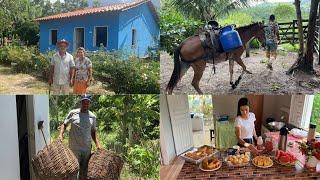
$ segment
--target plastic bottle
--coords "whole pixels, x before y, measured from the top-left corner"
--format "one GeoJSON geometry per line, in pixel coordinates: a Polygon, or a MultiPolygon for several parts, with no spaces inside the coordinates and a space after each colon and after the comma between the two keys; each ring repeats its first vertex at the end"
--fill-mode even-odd
{"type": "Polygon", "coordinates": [[[257,140],[257,149],[259,150],[263,150],[263,140],[261,136],[259,136],[257,140]]]}

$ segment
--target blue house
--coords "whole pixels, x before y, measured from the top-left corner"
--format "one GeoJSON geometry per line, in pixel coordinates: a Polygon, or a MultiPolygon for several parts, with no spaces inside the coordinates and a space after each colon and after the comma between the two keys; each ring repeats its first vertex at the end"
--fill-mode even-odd
{"type": "Polygon", "coordinates": [[[131,55],[133,54],[141,58],[147,57],[150,48],[158,47],[160,34],[159,21],[159,17],[153,3],[149,0],[133,0],[125,2],[121,2],[106,0],[107,3],[100,7],[89,7],[84,9],[58,14],[37,19],[40,25],[40,52],[45,52],[57,49],[56,48],[56,42],[61,39],[66,39],[70,43],[68,51],[74,52],[79,47],[83,47],[89,51],[95,51],[104,48],[109,51],[119,50],[126,55],[131,55]]]}

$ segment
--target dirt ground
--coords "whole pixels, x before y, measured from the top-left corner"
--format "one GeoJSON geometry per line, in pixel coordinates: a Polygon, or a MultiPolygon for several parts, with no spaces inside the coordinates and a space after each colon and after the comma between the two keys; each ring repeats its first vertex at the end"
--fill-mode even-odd
{"type": "MultiPolygon", "coordinates": [[[[6,66],[0,65],[0,94],[9,95],[24,94],[22,95],[37,94],[48,94],[49,92],[49,87],[47,83],[35,77],[28,74],[16,73],[11,70],[11,68],[6,66]]],[[[92,94],[113,94],[113,92],[111,91],[107,91],[102,83],[97,81],[93,83],[93,85],[89,87],[88,92],[92,94]]],[[[71,87],[69,91],[72,91],[71,87]]]]}
{"type": "MultiPolygon", "coordinates": [[[[212,68],[212,64],[207,64],[204,74],[200,82],[200,87],[204,94],[213,94],[217,95],[222,94],[313,94],[320,91],[320,81],[319,76],[313,75],[309,75],[300,71],[296,71],[291,75],[286,75],[286,72],[296,60],[298,54],[289,52],[279,51],[277,60],[273,64],[273,71],[268,70],[266,67],[266,61],[265,52],[261,50],[252,50],[249,58],[243,58],[244,64],[248,67],[246,68],[254,74],[244,74],[237,88],[233,90],[229,83],[229,68],[228,61],[222,62],[216,65],[216,74],[212,74],[211,78],[209,79],[212,68]]],[[[173,57],[163,51],[161,54],[161,92],[164,92],[173,70],[173,57]]],[[[190,94],[198,94],[191,84],[193,76],[193,69],[190,68],[175,88],[173,92],[175,94],[187,93],[190,94]]],[[[243,69],[235,62],[234,71],[234,82],[241,73],[243,69]]],[[[315,63],[314,69],[319,73],[320,66],[315,63]]],[[[316,57],[314,61],[318,61],[316,57]]]]}

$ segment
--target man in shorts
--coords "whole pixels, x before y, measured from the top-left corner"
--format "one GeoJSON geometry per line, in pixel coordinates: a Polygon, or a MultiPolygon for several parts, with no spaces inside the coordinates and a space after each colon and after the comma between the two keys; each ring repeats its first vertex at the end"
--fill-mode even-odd
{"type": "Polygon", "coordinates": [[[279,29],[279,27],[276,21],[275,20],[275,15],[270,15],[269,20],[269,22],[265,28],[266,46],[266,55],[268,59],[267,66],[270,70],[273,70],[272,63],[276,60],[277,54],[277,47],[280,42],[279,29]]]}

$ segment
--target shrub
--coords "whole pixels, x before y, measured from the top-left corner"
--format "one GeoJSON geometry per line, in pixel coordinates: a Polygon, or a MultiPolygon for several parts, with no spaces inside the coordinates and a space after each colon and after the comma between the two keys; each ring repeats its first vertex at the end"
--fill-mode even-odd
{"type": "Polygon", "coordinates": [[[260,43],[257,39],[253,39],[250,43],[250,48],[254,48],[258,49],[260,47],[260,43]]]}
{"type": "Polygon", "coordinates": [[[142,94],[158,94],[160,85],[158,81],[159,79],[159,73],[160,63],[157,61],[144,61],[137,58],[132,57],[128,60],[119,60],[118,55],[104,52],[100,52],[89,57],[92,60],[94,69],[93,71],[94,75],[98,80],[108,84],[109,86],[115,93],[122,94],[122,93],[127,94],[137,93],[142,94]]]}
{"type": "Polygon", "coordinates": [[[10,46],[3,46],[5,47],[1,47],[0,50],[0,63],[4,64],[8,64],[6,65],[10,64],[10,62],[8,58],[8,54],[10,49],[10,46]]]}
{"type": "Polygon", "coordinates": [[[153,141],[147,141],[143,143],[140,145],[136,145],[132,147],[130,147],[128,151],[127,162],[129,164],[131,171],[135,174],[139,175],[139,177],[143,177],[143,179],[159,179],[159,168],[160,164],[159,159],[160,154],[159,151],[159,142],[160,141],[157,140],[153,141]]]}
{"type": "Polygon", "coordinates": [[[167,52],[172,55],[177,46],[185,39],[188,37],[193,35],[198,31],[204,26],[204,23],[200,21],[192,19],[188,19],[182,16],[181,14],[174,10],[168,10],[161,12],[160,31],[161,32],[160,37],[160,43],[161,49],[167,52]]]}
{"type": "Polygon", "coordinates": [[[42,78],[47,79],[49,71],[50,60],[49,60],[52,55],[52,53],[45,54],[41,54],[36,47],[14,46],[4,46],[4,47],[0,49],[0,63],[8,65],[12,64],[12,69],[16,72],[27,73],[31,73],[42,78]]]}
{"type": "Polygon", "coordinates": [[[8,58],[11,63],[13,66],[13,70],[17,72],[21,72],[28,73],[32,72],[33,66],[32,58],[33,54],[32,49],[29,50],[29,49],[25,47],[13,46],[9,49],[8,54],[8,58]]]}

